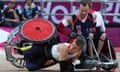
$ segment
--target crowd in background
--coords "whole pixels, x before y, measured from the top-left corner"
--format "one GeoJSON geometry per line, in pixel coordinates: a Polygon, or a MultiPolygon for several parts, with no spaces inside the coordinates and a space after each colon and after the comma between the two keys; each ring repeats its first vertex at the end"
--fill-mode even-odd
{"type": "Polygon", "coordinates": [[[14,0],[9,0],[8,3],[7,7],[4,7],[4,4],[1,0],[0,3],[0,26],[11,27],[15,27],[19,25],[20,24],[22,24],[22,22],[33,18],[39,18],[39,14],[38,9],[34,3],[33,0],[25,0],[25,2],[24,6],[21,11],[23,12],[21,12],[15,7],[16,3],[16,1],[14,0]]]}
{"type": "MultiPolygon", "coordinates": [[[[83,35],[87,41],[88,48],[89,54],[88,52],[88,57],[91,59],[95,59],[96,57],[96,55],[93,55],[93,51],[91,42],[88,40],[87,39],[87,38],[94,39],[94,35],[97,39],[98,41],[97,51],[99,55],[103,47],[106,36],[104,24],[103,20],[101,16],[98,12],[93,10],[90,11],[90,9],[92,9],[91,0],[89,3],[89,0],[83,0],[80,2],[79,9],[79,13],[68,17],[68,18],[63,20],[60,24],[57,25],[58,30],[63,34],[69,37],[73,41],[72,39],[77,38],[73,36],[82,35],[83,35]],[[65,30],[65,29],[65,27],[71,27],[69,28],[73,31],[70,33],[65,30]],[[96,35],[94,30],[94,28],[98,28],[99,32],[96,31],[96,35]]],[[[22,9],[22,10],[21,14],[17,8],[15,8],[15,0],[9,0],[8,5],[6,8],[2,8],[4,7],[4,3],[0,2],[1,7],[0,10],[0,26],[13,27],[15,27],[19,25],[23,24],[23,22],[28,20],[31,19],[35,19],[40,17],[39,12],[37,7],[33,1],[34,0],[25,0],[25,3],[22,9]]],[[[26,68],[31,71],[33,71],[39,69],[43,64],[41,63],[45,63],[42,61],[46,61],[44,51],[44,49],[43,49],[45,45],[43,44],[33,44],[31,49],[27,51],[23,52],[26,63],[26,68]],[[41,48],[42,50],[40,50],[41,48]],[[39,52],[40,51],[42,52],[39,52]]],[[[63,52],[61,52],[62,54],[61,54],[60,54],[62,58],[62,56],[63,53],[63,58],[64,57],[60,63],[61,72],[67,71],[67,70],[64,69],[64,66],[68,66],[67,65],[64,64],[66,64],[67,63],[63,61],[68,58],[65,58],[63,52]]],[[[75,51],[73,50],[72,54],[69,55],[69,53],[67,54],[71,57],[69,58],[73,57],[73,56],[78,58],[78,55],[80,56],[80,54],[77,54],[76,56],[76,53],[78,49],[76,49],[76,45],[75,47],[70,47],[73,48],[75,48],[75,51]]],[[[74,72],[74,69],[70,63],[70,65],[68,67],[69,72],[74,72]],[[69,67],[70,66],[70,69],[69,67]]],[[[66,49],[69,48],[70,44],[66,49]]],[[[73,46],[75,45],[74,42],[73,43],[73,46]]],[[[72,44],[72,43],[68,42],[71,44],[72,44]]],[[[53,52],[56,53],[58,52],[53,52]]]]}

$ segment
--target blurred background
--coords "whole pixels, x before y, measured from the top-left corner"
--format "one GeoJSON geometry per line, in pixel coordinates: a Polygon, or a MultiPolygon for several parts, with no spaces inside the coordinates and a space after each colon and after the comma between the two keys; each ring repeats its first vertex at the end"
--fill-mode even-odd
{"type": "MultiPolygon", "coordinates": [[[[106,29],[108,39],[110,40],[115,48],[116,53],[117,51],[117,57],[119,61],[120,59],[120,0],[92,0],[92,8],[97,11],[99,11],[102,15],[104,19],[105,24],[107,31],[106,29]]],[[[58,24],[58,23],[69,15],[77,13],[78,11],[79,1],[81,0],[34,0],[34,1],[38,8],[39,12],[40,19],[41,18],[42,18],[46,19],[50,21],[54,24],[58,24]]],[[[8,36],[12,29],[13,28],[1,27],[0,28],[0,55],[4,54],[4,44],[5,46],[4,42],[6,41],[8,36]]],[[[23,9],[22,9],[25,4],[25,0],[14,0],[16,1],[15,3],[15,7],[18,11],[20,15],[21,14],[23,9]]],[[[2,7],[1,5],[4,4],[3,9],[5,9],[7,7],[8,3],[9,0],[0,0],[3,3],[0,3],[0,8],[1,7],[2,7]]],[[[3,66],[2,65],[4,62],[5,58],[4,56],[0,56],[0,60],[1,58],[3,59],[0,63],[0,69],[3,69],[1,68],[4,67],[6,67],[8,65],[3,65],[3,66]]],[[[12,68],[14,67],[10,67],[11,71],[12,72],[12,68]]],[[[6,64],[7,64],[9,63],[4,63],[6,64]]],[[[7,68],[3,68],[4,69],[5,69],[7,68]]],[[[9,66],[10,66],[9,64],[8,67],[9,66]]],[[[118,72],[120,72],[119,70],[118,72]]]]}
{"type": "MultiPolygon", "coordinates": [[[[93,4],[92,8],[95,10],[99,11],[103,16],[105,24],[107,28],[107,33],[108,37],[112,42],[115,47],[120,47],[120,37],[119,39],[120,35],[120,27],[119,29],[120,25],[120,0],[92,0],[92,6],[93,4]]],[[[73,14],[78,12],[78,8],[79,2],[81,0],[34,0],[34,1],[37,6],[39,10],[40,16],[41,17],[45,19],[49,20],[55,24],[59,24],[58,23],[69,15],[73,14]]],[[[22,13],[22,7],[24,6],[25,2],[25,0],[15,0],[16,2],[16,9],[18,9],[19,13],[22,13]]],[[[7,4],[9,0],[0,0],[4,2],[4,8],[8,7],[7,6],[7,4]]]]}

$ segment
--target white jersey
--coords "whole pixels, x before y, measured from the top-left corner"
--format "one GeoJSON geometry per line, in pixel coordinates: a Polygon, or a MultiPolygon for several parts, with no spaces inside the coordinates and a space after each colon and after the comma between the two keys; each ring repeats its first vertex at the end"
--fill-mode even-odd
{"type": "MultiPolygon", "coordinates": [[[[57,45],[53,45],[51,51],[53,58],[57,60],[58,62],[59,60],[59,58],[60,54],[58,50],[58,48],[61,48],[57,46],[59,46],[59,44],[55,44],[57,45]]],[[[67,55],[66,59],[70,59],[76,56],[78,54],[76,53],[75,53],[71,55],[67,54],[67,55]]],[[[70,45],[69,43],[63,43],[68,47],[70,45]]],[[[69,49],[70,48],[68,48],[68,49],[69,49]]]]}
{"type": "Polygon", "coordinates": [[[105,32],[105,27],[104,22],[102,16],[99,12],[96,11],[92,13],[94,18],[95,18],[96,22],[96,27],[100,27],[100,31],[103,32],[105,32]]]}

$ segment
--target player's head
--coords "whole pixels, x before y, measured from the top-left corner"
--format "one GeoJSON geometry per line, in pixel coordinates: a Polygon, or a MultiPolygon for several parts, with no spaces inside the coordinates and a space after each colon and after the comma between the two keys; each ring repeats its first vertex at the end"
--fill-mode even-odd
{"type": "Polygon", "coordinates": [[[33,2],[33,0],[25,0],[26,3],[28,1],[33,2]]]}
{"type": "Polygon", "coordinates": [[[34,1],[32,0],[25,0],[25,4],[26,2],[28,5],[32,5],[30,4],[34,1]]]}
{"type": "Polygon", "coordinates": [[[88,2],[89,7],[92,8],[92,1],[90,0],[88,2]]]}
{"type": "Polygon", "coordinates": [[[9,2],[11,2],[15,3],[17,1],[13,0],[9,0],[9,2]]]}
{"type": "Polygon", "coordinates": [[[79,9],[80,15],[85,16],[88,14],[90,8],[89,5],[90,2],[87,0],[81,0],[80,2],[79,9]]]}
{"type": "Polygon", "coordinates": [[[84,41],[79,37],[78,37],[73,41],[72,46],[72,47],[76,47],[81,50],[82,50],[82,49],[84,45],[84,41]]]}
{"type": "Polygon", "coordinates": [[[17,1],[13,0],[9,0],[8,4],[9,8],[14,8],[15,6],[15,2],[17,1]]]}

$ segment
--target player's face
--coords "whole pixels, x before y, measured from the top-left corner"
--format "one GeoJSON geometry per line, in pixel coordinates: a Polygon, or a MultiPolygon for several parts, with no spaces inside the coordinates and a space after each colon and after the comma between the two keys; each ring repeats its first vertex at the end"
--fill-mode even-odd
{"type": "Polygon", "coordinates": [[[29,6],[30,4],[31,6],[32,0],[26,0],[26,2],[29,6]]]}
{"type": "Polygon", "coordinates": [[[71,45],[69,50],[68,51],[69,54],[73,54],[79,51],[79,49],[77,45],[73,42],[71,45]]]}
{"type": "Polygon", "coordinates": [[[9,4],[8,4],[10,8],[14,8],[15,6],[15,2],[9,2],[9,4]]]}
{"type": "Polygon", "coordinates": [[[74,40],[72,44],[72,48],[75,49],[79,49],[79,48],[76,44],[76,40],[74,40]]]}
{"type": "Polygon", "coordinates": [[[89,9],[89,5],[83,6],[85,5],[80,4],[79,11],[81,16],[86,16],[88,13],[89,9]]]}

